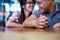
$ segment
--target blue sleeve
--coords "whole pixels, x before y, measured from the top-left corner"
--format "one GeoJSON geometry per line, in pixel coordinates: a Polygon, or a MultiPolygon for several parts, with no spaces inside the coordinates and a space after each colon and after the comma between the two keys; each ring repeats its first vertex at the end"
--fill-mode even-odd
{"type": "Polygon", "coordinates": [[[39,10],[35,11],[34,11],[32,15],[34,15],[38,18],[40,15],[41,14],[39,10]]]}

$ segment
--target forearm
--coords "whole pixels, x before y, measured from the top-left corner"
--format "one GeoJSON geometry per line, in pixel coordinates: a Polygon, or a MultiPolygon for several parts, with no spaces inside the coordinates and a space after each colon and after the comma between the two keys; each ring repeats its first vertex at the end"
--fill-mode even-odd
{"type": "Polygon", "coordinates": [[[24,21],[23,26],[26,27],[34,27],[32,23],[32,21],[24,21]]]}
{"type": "Polygon", "coordinates": [[[12,22],[7,22],[6,25],[6,27],[23,27],[22,24],[20,24],[12,22]]]}
{"type": "Polygon", "coordinates": [[[24,21],[23,25],[25,26],[23,27],[35,27],[39,26],[38,21],[38,19],[34,19],[36,20],[28,20],[24,21]]]}
{"type": "Polygon", "coordinates": [[[26,19],[23,23],[23,26],[26,27],[33,27],[35,26],[31,23],[38,18],[34,17],[36,16],[30,16],[30,17],[26,19]]]}
{"type": "Polygon", "coordinates": [[[57,24],[53,25],[53,31],[60,32],[60,23],[55,23],[57,24]]]}
{"type": "Polygon", "coordinates": [[[56,23],[54,26],[53,24],[53,28],[60,28],[60,23],[56,23]]]}

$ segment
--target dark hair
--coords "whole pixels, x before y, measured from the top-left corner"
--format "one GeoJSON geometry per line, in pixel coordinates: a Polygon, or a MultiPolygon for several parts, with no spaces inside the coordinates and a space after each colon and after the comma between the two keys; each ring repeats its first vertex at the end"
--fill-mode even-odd
{"type": "Polygon", "coordinates": [[[53,1],[55,0],[51,0],[53,1]]]}
{"type": "MultiPolygon", "coordinates": [[[[24,10],[22,6],[26,4],[27,0],[19,0],[19,1],[21,5],[21,13],[23,13],[24,15],[24,10]]],[[[32,0],[34,4],[35,4],[35,0],[32,0]]]]}
{"type": "MultiPolygon", "coordinates": [[[[23,5],[25,5],[27,1],[28,0],[20,0],[20,4],[23,5]]],[[[34,4],[35,2],[35,0],[31,0],[33,1],[34,4]]]]}
{"type": "MultiPolygon", "coordinates": [[[[21,10],[23,10],[22,6],[26,4],[27,0],[17,0],[19,1],[21,6],[21,10]]],[[[34,4],[35,4],[35,0],[32,0],[34,4]]]]}
{"type": "MultiPolygon", "coordinates": [[[[22,6],[26,4],[27,0],[18,0],[20,3],[21,7],[21,11],[20,20],[19,18],[21,25],[22,23],[25,19],[25,17],[24,10],[22,6]]],[[[32,0],[34,4],[35,4],[35,0],[32,0]]],[[[33,13],[31,12],[30,12],[29,16],[33,13]]]]}

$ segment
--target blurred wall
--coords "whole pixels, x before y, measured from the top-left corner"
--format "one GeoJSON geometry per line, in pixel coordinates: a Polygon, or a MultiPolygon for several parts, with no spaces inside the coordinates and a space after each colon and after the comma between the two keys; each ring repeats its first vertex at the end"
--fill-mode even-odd
{"type": "Polygon", "coordinates": [[[60,2],[60,0],[55,0],[55,2],[60,2]]]}
{"type": "Polygon", "coordinates": [[[0,12],[3,11],[3,7],[2,2],[3,4],[4,0],[0,0],[0,12]]]}

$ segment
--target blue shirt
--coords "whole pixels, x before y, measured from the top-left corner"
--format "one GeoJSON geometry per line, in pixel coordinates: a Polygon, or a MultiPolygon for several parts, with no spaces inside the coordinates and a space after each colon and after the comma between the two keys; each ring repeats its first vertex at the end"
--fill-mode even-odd
{"type": "MultiPolygon", "coordinates": [[[[42,14],[43,15],[45,15],[48,19],[48,27],[52,27],[54,24],[59,23],[60,23],[60,6],[57,4],[56,3],[56,8],[54,13],[53,14],[52,16],[49,12],[47,12],[42,14]]],[[[41,13],[40,10],[35,11],[32,15],[35,15],[38,19],[40,15],[41,15],[41,13]]]]}

